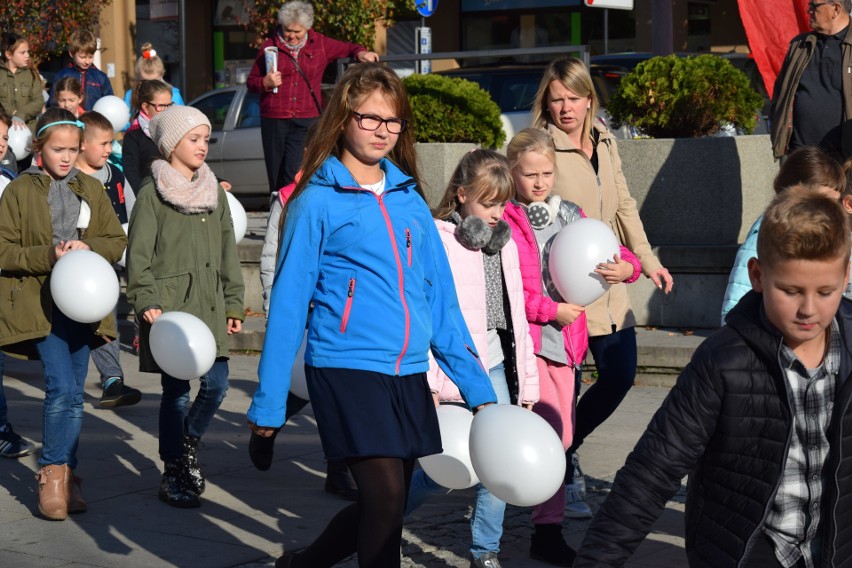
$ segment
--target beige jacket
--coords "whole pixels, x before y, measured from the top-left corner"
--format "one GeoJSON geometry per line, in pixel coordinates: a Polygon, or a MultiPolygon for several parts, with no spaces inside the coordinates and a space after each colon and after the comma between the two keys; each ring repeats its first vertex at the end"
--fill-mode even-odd
{"type": "MultiPolygon", "coordinates": [[[[554,141],[557,152],[556,156],[557,174],[553,192],[563,198],[579,205],[587,216],[607,223],[623,245],[632,251],[642,263],[642,271],[647,276],[663,266],[652,252],[635,201],[629,193],[615,139],[609,131],[602,126],[594,125],[600,137],[597,145],[598,171],[597,176],[588,157],[571,143],[565,133],[550,123],[546,129],[554,141]]],[[[599,299],[586,307],[586,312],[590,336],[606,335],[625,328],[635,326],[636,322],[629,301],[625,285],[621,283],[613,286],[599,299]]]]}

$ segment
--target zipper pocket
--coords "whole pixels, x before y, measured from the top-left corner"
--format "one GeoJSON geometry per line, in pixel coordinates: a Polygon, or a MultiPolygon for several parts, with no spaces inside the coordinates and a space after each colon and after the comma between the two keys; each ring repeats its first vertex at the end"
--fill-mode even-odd
{"type": "Polygon", "coordinates": [[[467,350],[476,361],[479,365],[482,370],[488,375],[488,371],[487,371],[482,363],[481,359],[479,357],[468,344],[465,344],[465,347],[467,350]]]}
{"type": "Polygon", "coordinates": [[[406,227],[405,233],[406,237],[406,241],[407,255],[408,266],[411,267],[412,263],[412,239],[410,229],[406,227]]]}
{"type": "Polygon", "coordinates": [[[348,288],[347,298],[342,318],[340,329],[340,333],[345,333],[349,318],[354,297],[356,282],[355,278],[350,278],[348,288]]]}

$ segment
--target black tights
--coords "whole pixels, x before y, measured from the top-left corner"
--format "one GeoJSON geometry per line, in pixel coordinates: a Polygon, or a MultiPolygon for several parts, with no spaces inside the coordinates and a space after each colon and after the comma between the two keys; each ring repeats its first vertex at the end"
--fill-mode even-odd
{"type": "Polygon", "coordinates": [[[320,536],[307,548],[297,555],[294,567],[303,568],[323,568],[333,566],[356,551],[360,568],[398,568],[400,564],[400,548],[404,510],[415,463],[414,459],[404,460],[399,458],[373,457],[346,460],[358,487],[359,500],[340,511],[332,520],[320,536]]]}

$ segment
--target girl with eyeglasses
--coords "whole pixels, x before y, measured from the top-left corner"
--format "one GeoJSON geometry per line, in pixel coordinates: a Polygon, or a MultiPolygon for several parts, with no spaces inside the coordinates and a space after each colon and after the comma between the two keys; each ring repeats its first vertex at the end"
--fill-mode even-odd
{"type": "Polygon", "coordinates": [[[272,288],[265,343],[259,366],[259,384],[247,415],[250,427],[259,436],[269,436],[284,423],[291,371],[307,325],[305,377],[326,458],[346,460],[359,489],[358,501],[339,512],[313,544],[298,552],[288,551],[276,563],[276,567],[329,567],[356,552],[360,566],[399,567],[403,514],[416,458],[442,451],[437,416],[427,377],[430,349],[446,375],[457,384],[465,402],[472,410],[497,400],[461,314],[447,256],[428,207],[420,193],[413,134],[408,127],[412,114],[402,83],[393,71],[375,62],[350,67],[336,88],[305,151],[303,174],[285,208],[279,258],[272,288]]]}
{"type": "Polygon", "coordinates": [[[173,88],[162,80],[154,80],[141,80],[134,89],[131,106],[138,110],[131,122],[130,127],[123,138],[122,149],[124,174],[131,187],[141,188],[143,179],[151,175],[151,163],[156,159],[164,159],[151,137],[149,126],[151,119],[173,105],[173,88]]]}

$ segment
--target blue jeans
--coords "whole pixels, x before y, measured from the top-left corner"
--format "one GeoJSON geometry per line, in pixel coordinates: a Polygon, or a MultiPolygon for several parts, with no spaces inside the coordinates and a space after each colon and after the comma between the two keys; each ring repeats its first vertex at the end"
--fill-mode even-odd
{"type": "MultiPolygon", "coordinates": [[[[476,486],[477,496],[471,518],[472,544],[470,550],[473,557],[478,558],[486,553],[498,553],[503,530],[502,526],[506,503],[493,496],[481,483],[476,486]]],[[[405,512],[406,516],[423,504],[428,494],[448,494],[451,490],[439,485],[420,469],[413,474],[405,512]]],[[[511,402],[503,362],[490,369],[489,374],[499,404],[507,404],[511,402]]]]}
{"type": "MultiPolygon", "coordinates": [[[[120,365],[120,342],[119,337],[98,347],[91,351],[91,358],[100,375],[100,383],[103,388],[107,379],[115,377],[123,378],[123,371],[120,365]]],[[[116,331],[118,326],[117,307],[112,311],[116,321],[116,331]]]]}
{"type": "Polygon", "coordinates": [[[635,328],[629,327],[607,335],[589,337],[589,347],[594,357],[598,378],[579,399],[576,409],[574,435],[572,445],[567,452],[569,455],[582,445],[584,439],[611,415],[620,404],[633,384],[637,370],[637,346],[635,328]]]}
{"type": "Polygon", "coordinates": [[[92,332],[90,326],[71,320],[55,307],[52,312],[51,333],[34,343],[44,367],[45,395],[43,414],[43,447],[38,462],[40,466],[66,464],[73,469],[77,466],[76,451],[83,417],[84,383],[87,374],[92,332]]]}
{"type": "Polygon", "coordinates": [[[229,370],[227,358],[217,358],[211,370],[199,379],[200,385],[199,390],[187,414],[187,408],[191,385],[190,381],[177,379],[166,374],[161,374],[161,382],[163,393],[160,406],[159,423],[159,451],[161,459],[165,462],[175,461],[183,457],[183,440],[185,434],[198,438],[202,437],[211,422],[227,391],[229,370]]]}

